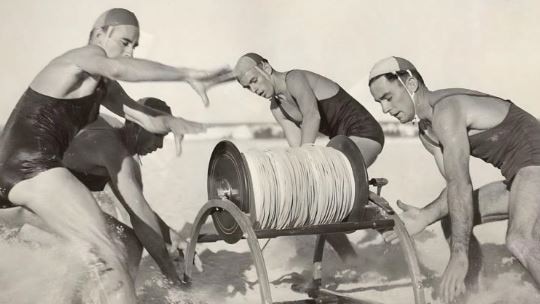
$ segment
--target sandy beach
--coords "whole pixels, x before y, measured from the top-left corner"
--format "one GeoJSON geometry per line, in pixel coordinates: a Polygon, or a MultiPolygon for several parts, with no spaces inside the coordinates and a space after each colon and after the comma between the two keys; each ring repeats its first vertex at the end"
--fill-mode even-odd
{"type": "MultiPolygon", "coordinates": [[[[59,240],[36,229],[25,227],[19,237],[12,237],[9,231],[3,231],[0,243],[3,258],[0,262],[0,285],[4,288],[0,295],[0,303],[41,303],[67,303],[72,291],[81,266],[59,240]]],[[[199,244],[196,249],[204,265],[204,272],[194,274],[192,287],[189,291],[164,288],[163,281],[155,263],[145,254],[137,279],[137,288],[141,303],[163,304],[168,303],[260,303],[260,297],[256,274],[246,242],[240,241],[233,245],[222,242],[199,244]]],[[[218,140],[187,140],[184,145],[183,155],[179,158],[174,155],[172,142],[166,142],[164,149],[142,159],[142,165],[145,193],[150,203],[166,222],[187,235],[197,212],[206,201],[206,184],[207,168],[211,152],[218,140]]],[[[325,287],[371,303],[414,303],[407,268],[399,246],[384,243],[379,234],[369,229],[348,235],[360,257],[354,265],[345,266],[331,249],[326,248],[323,264],[323,283],[325,287]]],[[[416,206],[423,206],[436,196],[442,188],[443,183],[428,153],[422,150],[417,139],[396,138],[389,140],[385,149],[369,172],[370,177],[387,177],[391,183],[383,189],[383,195],[393,206],[397,198],[416,206]]],[[[503,245],[506,221],[477,227],[475,233],[482,244],[484,259],[480,290],[472,294],[466,303],[538,303],[540,297],[532,286],[528,275],[503,245]]],[[[315,236],[273,238],[266,246],[263,253],[270,281],[273,301],[306,299],[307,295],[293,291],[295,286],[301,285],[311,278],[311,260],[313,255],[315,236]]],[[[449,252],[439,225],[435,224],[416,237],[415,241],[421,265],[427,299],[432,303],[439,303],[435,293],[437,284],[448,258],[449,252]]],[[[471,163],[475,187],[500,178],[496,170],[474,159],[471,163]]],[[[241,151],[285,145],[283,140],[233,140],[241,151]]],[[[213,225],[209,222],[202,228],[207,232],[213,232],[213,225]]],[[[260,240],[260,245],[264,246],[267,240],[260,240]]],[[[326,144],[323,138],[318,144],[326,144]]]]}

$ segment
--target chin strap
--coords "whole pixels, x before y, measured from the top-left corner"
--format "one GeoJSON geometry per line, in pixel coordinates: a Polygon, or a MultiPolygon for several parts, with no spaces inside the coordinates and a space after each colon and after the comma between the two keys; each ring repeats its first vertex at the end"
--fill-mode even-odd
{"type": "MultiPolygon", "coordinates": [[[[415,92],[410,92],[405,84],[402,80],[397,73],[398,72],[393,72],[393,73],[397,78],[399,81],[403,86],[407,92],[411,99],[412,105],[413,103],[414,116],[413,120],[410,122],[414,125],[416,125],[420,120],[417,114],[416,106],[414,98],[415,94],[415,92]]],[[[415,77],[411,74],[413,73],[409,70],[406,70],[410,77],[415,77]]]]}

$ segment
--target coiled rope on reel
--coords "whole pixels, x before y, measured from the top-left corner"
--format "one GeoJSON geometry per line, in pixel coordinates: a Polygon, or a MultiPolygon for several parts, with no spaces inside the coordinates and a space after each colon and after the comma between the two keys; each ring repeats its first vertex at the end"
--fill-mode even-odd
{"type": "MultiPolygon", "coordinates": [[[[256,230],[287,230],[336,224],[340,222],[355,222],[362,221],[366,211],[365,207],[369,200],[369,189],[367,173],[362,155],[355,143],[347,137],[342,135],[332,138],[326,147],[312,146],[290,149],[272,149],[265,151],[254,150],[243,153],[231,142],[224,140],[217,144],[212,153],[209,164],[207,186],[209,200],[216,199],[227,199],[249,216],[252,226],[256,230]]],[[[216,209],[211,213],[216,230],[226,242],[234,243],[241,239],[243,234],[237,222],[229,213],[216,209]]]]}
{"type": "MultiPolygon", "coordinates": [[[[416,304],[425,304],[425,299],[418,263],[413,243],[404,226],[382,197],[370,191],[365,164],[360,151],[353,141],[346,136],[338,135],[330,140],[326,148],[310,147],[299,149],[240,152],[232,142],[224,140],[217,144],[211,155],[208,172],[208,200],[196,216],[186,252],[184,280],[190,282],[192,275],[192,267],[197,243],[221,241],[234,244],[243,238],[247,240],[258,277],[262,303],[272,303],[270,285],[259,240],[265,238],[269,240],[282,236],[318,235],[313,262],[315,268],[320,270],[327,234],[352,232],[363,229],[394,229],[397,233],[406,258],[416,304]],[[201,234],[201,229],[210,214],[218,234],[201,234]]],[[[324,298],[319,295],[329,293],[322,289],[321,277],[314,271],[312,283],[308,287],[308,295],[318,301],[324,298]]],[[[377,188],[386,184],[375,179],[377,188]]],[[[349,299],[336,293],[342,299],[349,299]]]]}
{"type": "Polygon", "coordinates": [[[253,150],[243,153],[251,176],[253,191],[253,201],[258,219],[258,229],[280,229],[293,228],[341,222],[352,210],[354,202],[355,190],[353,171],[346,156],[341,152],[335,149],[318,146],[304,146],[300,148],[276,149],[261,151],[253,150]]]}

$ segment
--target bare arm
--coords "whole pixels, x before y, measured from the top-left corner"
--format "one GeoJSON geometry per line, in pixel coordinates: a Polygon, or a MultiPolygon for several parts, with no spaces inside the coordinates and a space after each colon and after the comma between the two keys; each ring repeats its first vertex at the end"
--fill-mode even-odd
{"type": "MultiPolygon", "coordinates": [[[[146,106],[145,106],[133,100],[123,89],[117,81],[108,81],[107,90],[107,95],[102,104],[114,113],[138,124],[149,132],[160,134],[168,133],[171,129],[171,120],[178,119],[182,119],[146,106]]],[[[188,128],[184,133],[187,133],[199,131],[198,128],[202,129],[202,125],[196,124],[192,127],[199,127],[192,130],[188,128]]]]}
{"type": "Polygon", "coordinates": [[[299,127],[293,122],[286,118],[279,107],[275,103],[275,101],[272,101],[271,110],[274,117],[279,124],[282,128],[284,132],[285,136],[290,147],[299,147],[301,144],[301,131],[299,127]]]}
{"type": "Polygon", "coordinates": [[[207,80],[201,81],[188,81],[192,88],[201,95],[205,107],[209,107],[209,100],[206,94],[206,91],[220,84],[236,80],[235,74],[231,71],[224,69],[222,74],[216,74],[216,76],[207,80]]]}
{"type": "Polygon", "coordinates": [[[320,119],[320,115],[317,104],[317,100],[312,88],[311,88],[305,75],[300,71],[293,71],[295,70],[289,72],[287,79],[287,86],[291,94],[295,99],[302,114],[301,137],[301,145],[308,143],[314,143],[319,131],[320,119]]]}
{"type": "Polygon", "coordinates": [[[129,57],[108,58],[103,49],[97,46],[89,45],[84,47],[74,50],[66,54],[66,59],[69,60],[86,73],[111,79],[131,82],[150,81],[185,81],[193,79],[203,79],[213,76],[207,72],[181,67],[175,67],[148,60],[129,57]]]}
{"type": "Polygon", "coordinates": [[[468,269],[468,255],[469,243],[472,232],[473,222],[473,204],[472,185],[469,170],[470,145],[468,141],[467,124],[463,110],[458,101],[449,98],[440,102],[434,110],[433,129],[444,148],[443,155],[444,170],[446,174],[448,207],[451,223],[451,255],[449,263],[443,276],[442,287],[442,293],[447,302],[454,299],[454,297],[465,291],[464,279],[468,269]]]}
{"type": "Polygon", "coordinates": [[[136,102],[128,96],[118,82],[112,80],[107,82],[107,95],[102,103],[106,107],[114,113],[136,123],[148,131],[157,134],[165,134],[169,132],[173,132],[175,139],[175,145],[177,154],[181,154],[181,144],[184,134],[195,133],[199,133],[205,131],[205,126],[200,123],[187,120],[183,118],[174,116],[145,106],[136,102]]]}
{"type": "MultiPolygon", "coordinates": [[[[448,215],[448,208],[447,199],[448,197],[447,188],[445,187],[438,196],[437,198],[425,206],[420,208],[404,203],[400,200],[397,201],[397,206],[403,211],[400,215],[400,218],[403,222],[407,230],[410,235],[415,235],[425,230],[427,226],[428,226],[448,215]]],[[[442,152],[439,146],[435,146],[428,141],[420,134],[420,139],[423,145],[434,157],[440,172],[444,176],[444,165],[442,161],[442,152]]],[[[397,234],[392,230],[382,233],[386,242],[397,243],[399,239],[397,234]]]]}
{"type": "Polygon", "coordinates": [[[467,253],[469,240],[472,229],[473,202],[472,197],[472,185],[469,172],[469,161],[470,151],[466,126],[466,122],[461,114],[458,106],[449,100],[443,100],[438,106],[434,113],[434,129],[438,136],[444,148],[443,155],[443,160],[445,176],[447,182],[449,211],[452,223],[452,252],[462,252],[467,253]]]}
{"type": "Polygon", "coordinates": [[[180,280],[166,246],[162,228],[163,223],[158,216],[154,213],[143,195],[140,169],[138,165],[132,157],[118,145],[108,145],[104,150],[115,149],[106,153],[102,153],[102,162],[111,177],[111,187],[115,195],[129,213],[134,232],[145,248],[156,262],[163,273],[168,279],[175,283],[179,283],[180,280]]]}

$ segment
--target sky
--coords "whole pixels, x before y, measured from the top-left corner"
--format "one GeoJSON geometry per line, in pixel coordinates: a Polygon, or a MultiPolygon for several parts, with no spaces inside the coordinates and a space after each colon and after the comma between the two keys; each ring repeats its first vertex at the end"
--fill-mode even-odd
{"type": "MultiPolygon", "coordinates": [[[[136,49],[135,56],[175,66],[210,69],[233,64],[245,52],[257,52],[267,58],[276,70],[306,69],[323,75],[337,82],[380,120],[394,120],[383,114],[370,95],[367,85],[367,76],[372,65],[380,59],[393,55],[409,59],[416,65],[430,89],[461,87],[482,91],[509,99],[539,118],[540,106],[535,95],[540,75],[540,1],[478,0],[433,1],[343,0],[337,1],[307,0],[183,1],[163,0],[145,1],[59,0],[37,1],[0,1],[0,35],[2,42],[0,61],[0,124],[5,122],[16,103],[33,78],[50,60],[71,49],[85,45],[93,22],[104,11],[113,7],[124,7],[136,13],[141,25],[140,47],[136,49]]],[[[171,105],[174,114],[194,120],[211,123],[234,122],[272,122],[268,101],[249,92],[233,82],[213,88],[209,93],[212,105],[207,109],[187,84],[174,82],[166,83],[121,83],[133,99],[152,96],[164,99],[171,105]]]]}

